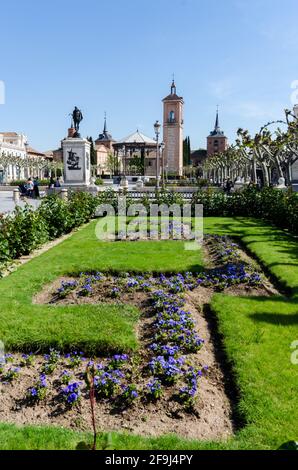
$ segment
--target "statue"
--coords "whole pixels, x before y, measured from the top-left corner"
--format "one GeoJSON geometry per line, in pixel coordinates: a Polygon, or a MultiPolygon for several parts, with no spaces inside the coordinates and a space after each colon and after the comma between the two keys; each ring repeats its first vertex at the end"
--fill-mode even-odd
{"type": "Polygon", "coordinates": [[[71,150],[67,152],[68,154],[67,164],[68,166],[68,170],[81,170],[80,166],[79,168],[79,163],[80,159],[76,152],[73,152],[72,148],[71,150]]]}
{"type": "Polygon", "coordinates": [[[74,127],[76,131],[75,137],[80,137],[79,130],[80,123],[83,119],[83,116],[81,110],[80,110],[75,106],[74,110],[73,111],[70,115],[72,116],[72,122],[74,127]]]}

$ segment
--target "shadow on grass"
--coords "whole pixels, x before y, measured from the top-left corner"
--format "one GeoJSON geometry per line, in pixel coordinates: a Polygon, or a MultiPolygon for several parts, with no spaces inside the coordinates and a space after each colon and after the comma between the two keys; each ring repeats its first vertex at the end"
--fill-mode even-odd
{"type": "Polygon", "coordinates": [[[223,383],[226,395],[230,401],[232,414],[231,419],[233,424],[234,432],[239,431],[247,425],[247,421],[244,413],[239,409],[240,395],[239,389],[237,385],[237,378],[235,372],[234,366],[228,358],[225,348],[223,335],[219,332],[219,321],[217,315],[212,310],[209,304],[204,304],[203,311],[204,317],[207,322],[209,331],[211,336],[211,343],[213,344],[215,356],[217,363],[220,364],[220,368],[223,372],[223,383]]]}
{"type": "Polygon", "coordinates": [[[248,316],[254,321],[265,323],[269,323],[274,325],[283,326],[293,326],[298,325],[298,310],[297,313],[291,315],[283,314],[258,313],[252,314],[248,316]]]}

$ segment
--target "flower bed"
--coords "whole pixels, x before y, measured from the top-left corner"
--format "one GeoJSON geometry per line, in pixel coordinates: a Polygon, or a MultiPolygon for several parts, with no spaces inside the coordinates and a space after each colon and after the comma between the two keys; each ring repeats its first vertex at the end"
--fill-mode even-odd
{"type": "Polygon", "coordinates": [[[106,429],[127,429],[146,434],[160,434],[170,432],[175,428],[179,434],[194,438],[220,438],[232,434],[231,405],[224,391],[224,376],[217,362],[207,323],[200,312],[203,303],[207,303],[215,290],[244,289],[255,294],[256,288],[264,296],[263,285],[266,280],[254,263],[244,258],[238,246],[229,239],[221,237],[207,237],[206,244],[214,264],[208,271],[198,274],[190,272],[171,275],[160,275],[124,273],[118,276],[101,273],[81,273],[78,278],[62,279],[47,295],[46,302],[59,304],[108,302],[117,304],[127,303],[136,305],[142,312],[138,333],[140,348],[138,352],[130,355],[118,354],[108,357],[86,357],[81,351],[71,351],[66,354],[53,350],[43,356],[32,354],[7,354],[5,364],[0,369],[0,381],[3,399],[0,408],[2,419],[21,423],[59,424],[82,429],[90,429],[90,407],[89,402],[90,370],[94,378],[97,424],[106,429]]]}

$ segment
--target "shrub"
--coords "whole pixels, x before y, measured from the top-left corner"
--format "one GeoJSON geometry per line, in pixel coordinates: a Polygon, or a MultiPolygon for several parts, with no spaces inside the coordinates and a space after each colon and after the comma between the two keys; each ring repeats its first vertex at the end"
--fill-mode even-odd
{"type": "Polygon", "coordinates": [[[271,188],[264,188],[261,192],[255,188],[247,188],[240,192],[236,192],[230,195],[220,192],[214,192],[211,188],[204,191],[200,190],[192,197],[192,204],[204,204],[204,216],[239,216],[260,218],[283,229],[287,229],[293,233],[298,234],[298,195],[291,190],[284,192],[271,188]]]}
{"type": "Polygon", "coordinates": [[[79,226],[89,221],[94,215],[96,207],[99,203],[98,199],[87,193],[80,192],[71,194],[68,201],[62,200],[55,194],[48,196],[43,199],[39,208],[35,211],[29,204],[22,208],[17,206],[12,213],[4,215],[0,215],[0,272],[10,260],[18,258],[29,253],[47,241],[68,233],[74,228],[79,226]]]}
{"type": "Polygon", "coordinates": [[[34,211],[31,206],[27,205],[23,209],[17,206],[13,213],[7,216],[5,222],[3,229],[4,235],[8,243],[9,257],[13,259],[17,258],[23,255],[28,255],[33,250],[50,239],[49,238],[48,227],[46,222],[40,215],[38,211],[34,211]]]}

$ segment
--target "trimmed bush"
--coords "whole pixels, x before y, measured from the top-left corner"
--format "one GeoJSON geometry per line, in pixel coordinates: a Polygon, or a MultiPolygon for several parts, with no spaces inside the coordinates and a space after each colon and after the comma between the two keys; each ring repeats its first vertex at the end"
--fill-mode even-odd
{"type": "Polygon", "coordinates": [[[43,199],[39,208],[35,211],[29,204],[22,208],[18,207],[10,214],[4,215],[0,215],[0,270],[5,266],[8,261],[27,255],[33,250],[48,241],[68,233],[73,229],[89,221],[93,216],[99,201],[90,194],[81,192],[71,194],[68,201],[64,201],[54,194],[43,199]]]}
{"type": "Polygon", "coordinates": [[[260,218],[283,229],[287,229],[296,235],[298,232],[298,195],[291,190],[284,192],[271,188],[264,188],[261,192],[255,188],[247,188],[242,191],[227,195],[222,192],[215,192],[210,189],[203,191],[198,191],[193,197],[192,204],[204,204],[204,216],[236,216],[260,218]]]}

